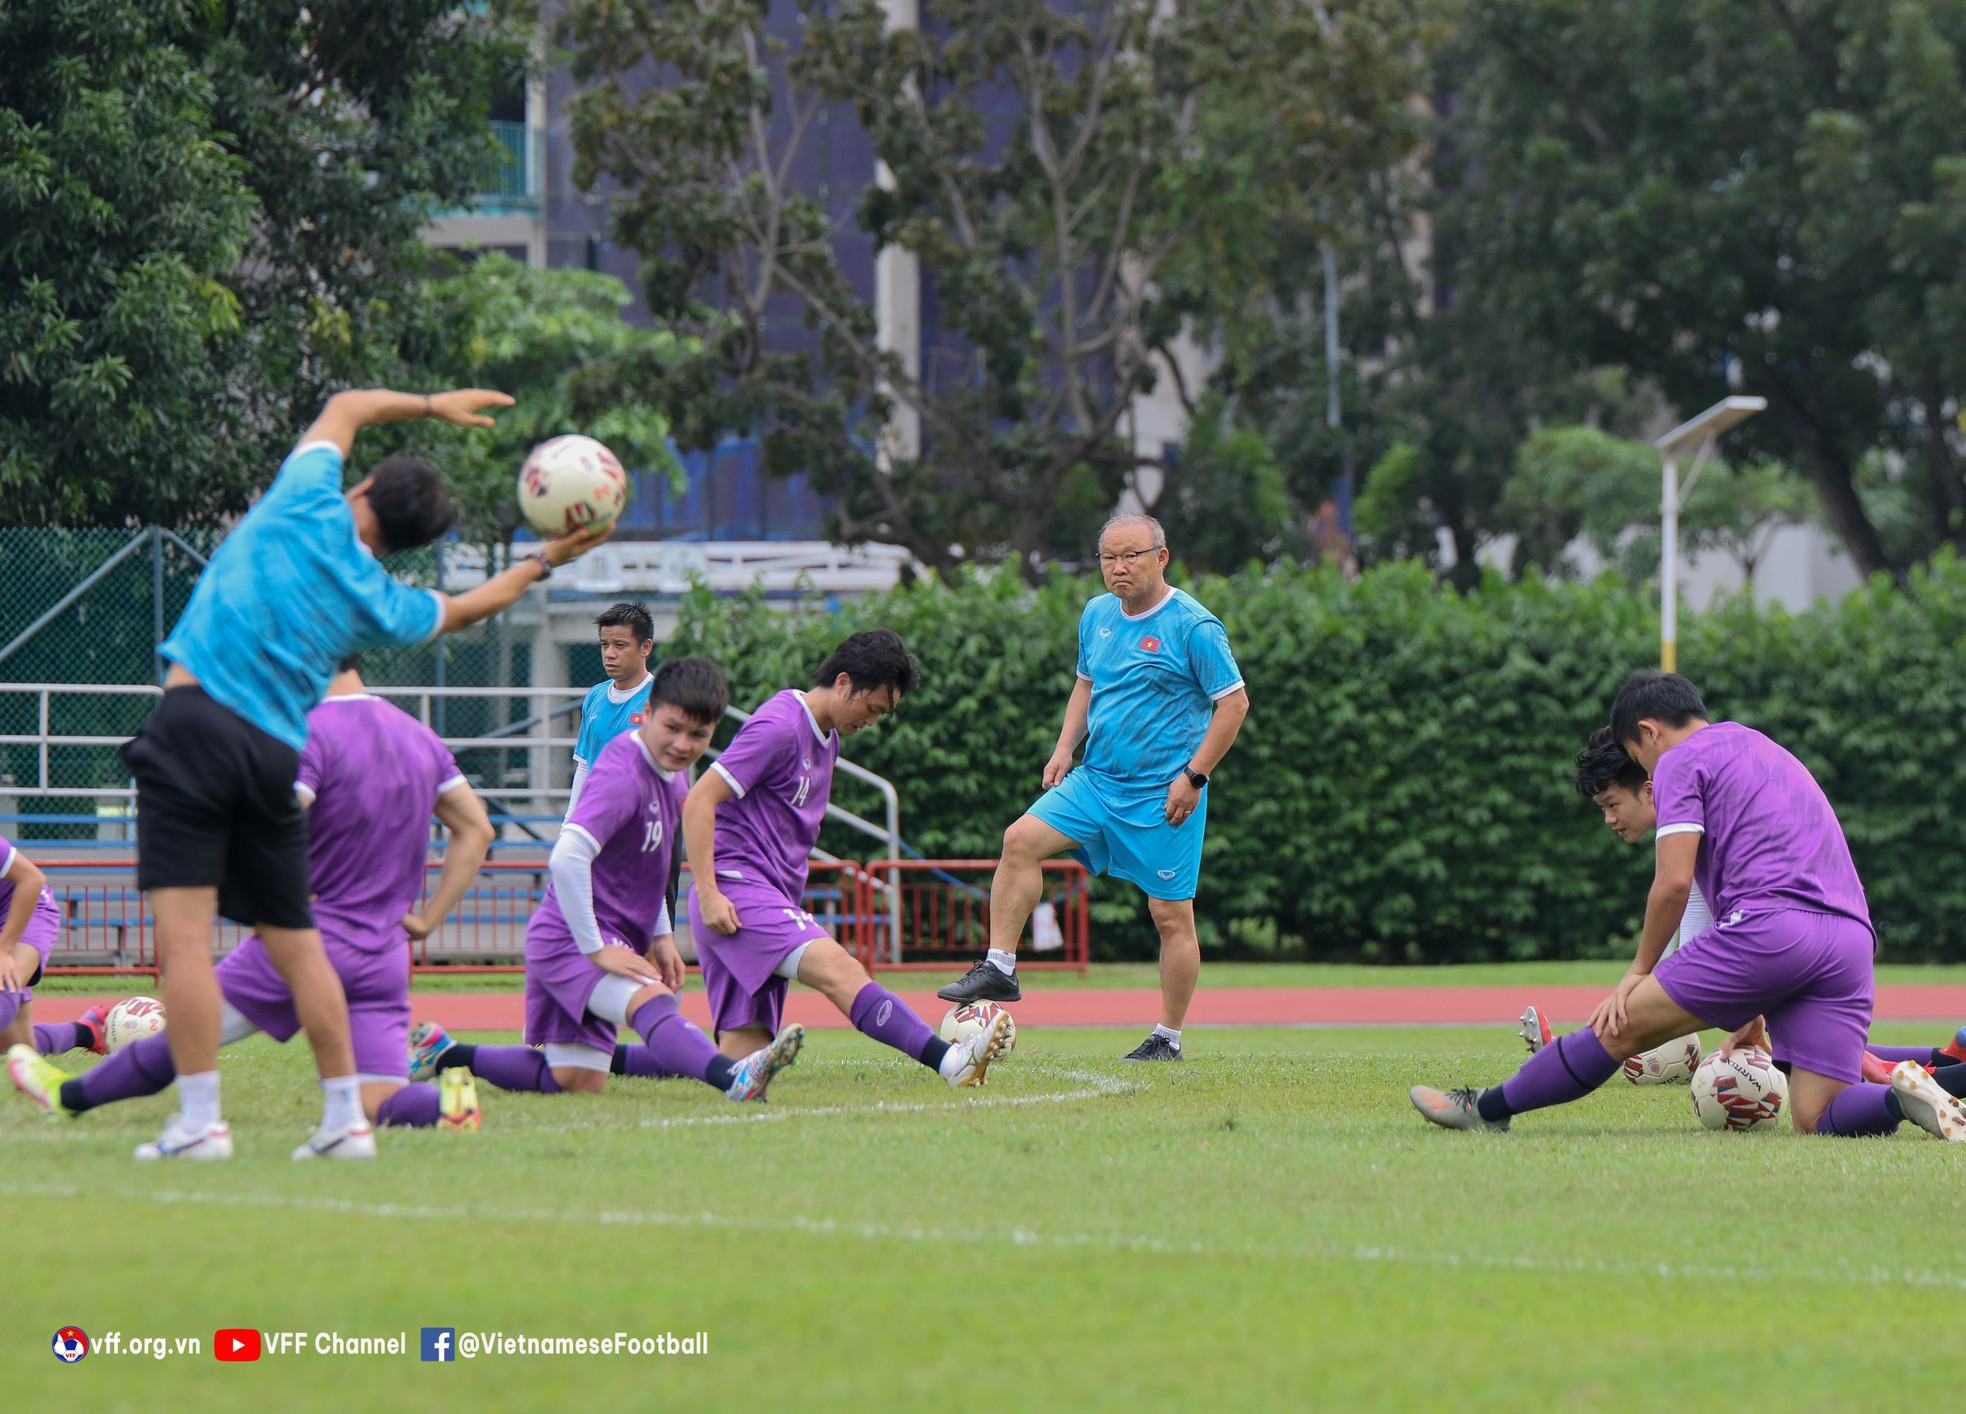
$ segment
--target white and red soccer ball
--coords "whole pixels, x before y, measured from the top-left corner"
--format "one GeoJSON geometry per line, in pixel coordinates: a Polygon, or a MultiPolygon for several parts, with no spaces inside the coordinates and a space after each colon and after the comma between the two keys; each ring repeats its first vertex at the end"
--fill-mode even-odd
{"type": "Polygon", "coordinates": [[[1775,1125],[1783,1117],[1788,1097],[1788,1079],[1766,1052],[1740,1048],[1728,1056],[1717,1050],[1698,1064],[1691,1079],[1690,1094],[1695,1115],[1706,1128],[1717,1131],[1748,1131],[1775,1125]]]}
{"type": "MultiPolygon", "coordinates": [[[[994,1024],[998,1016],[1010,1017],[1008,1011],[996,1002],[986,1001],[954,1005],[945,1015],[938,1028],[937,1034],[944,1042],[957,1044],[979,1034],[994,1024]]],[[[1014,1049],[1016,1029],[1013,1019],[1008,1029],[1003,1055],[1007,1055],[1014,1049]]]]}
{"type": "Polygon", "coordinates": [[[149,997],[139,996],[124,999],[111,1008],[104,1020],[104,1043],[108,1051],[113,1053],[138,1040],[162,1033],[165,1028],[165,1011],[161,1002],[149,997]]]}
{"type": "Polygon", "coordinates": [[[517,499],[524,518],[541,537],[556,538],[584,528],[602,528],[617,519],[625,506],[628,480],[616,455],[598,440],[580,435],[565,435],[548,440],[533,449],[522,466],[517,483],[517,499]]]}
{"type": "Polygon", "coordinates": [[[1651,1086],[1689,1082],[1702,1057],[1698,1035],[1687,1035],[1628,1058],[1621,1067],[1621,1073],[1634,1085],[1651,1086]]]}

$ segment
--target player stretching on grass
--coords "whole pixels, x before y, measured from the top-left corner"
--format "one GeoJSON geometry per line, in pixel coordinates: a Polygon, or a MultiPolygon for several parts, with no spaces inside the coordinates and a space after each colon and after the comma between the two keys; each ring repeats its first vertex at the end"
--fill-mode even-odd
{"type": "MultiPolygon", "coordinates": [[[[367,693],[352,658],[330,683],[329,696],[307,716],[308,738],[293,787],[308,815],[310,881],[328,960],[345,991],[362,1104],[368,1119],[386,1125],[476,1128],[480,1117],[468,1071],[447,1075],[443,1087],[405,1083],[411,961],[405,939],[420,940],[433,932],[475,879],[495,835],[485,810],[440,739],[418,720],[367,693]],[[413,911],[424,885],[433,810],[450,834],[438,887],[421,914],[413,911]]],[[[176,1077],[166,1034],[130,1044],[76,1079],[20,1046],[8,1054],[8,1071],[17,1087],[51,1113],[73,1116],[107,1103],[160,1092],[176,1077]]],[[[221,994],[221,1045],[229,1045],[262,1031],[285,1043],[300,1027],[295,1000],[260,938],[248,938],[218,964],[214,974],[221,994]]],[[[184,1157],[213,1160],[231,1155],[230,1135],[221,1127],[184,1157]]],[[[138,1158],[163,1157],[156,1144],[139,1148],[138,1158]]]]}
{"type": "MultiPolygon", "coordinates": [[[[1636,843],[1655,829],[1656,817],[1651,784],[1645,772],[1614,740],[1608,727],[1593,731],[1584,750],[1578,754],[1573,782],[1580,793],[1601,809],[1605,825],[1627,844],[1636,843]]],[[[1696,883],[1691,886],[1685,909],[1664,951],[1667,955],[1711,926],[1713,918],[1696,883]]],[[[1548,1020],[1533,1004],[1524,1010],[1518,1033],[1533,1054],[1553,1039],[1548,1020]]],[[[1675,1049],[1677,1042],[1660,1049],[1675,1049]]]]}
{"type": "Polygon", "coordinates": [[[1859,1082],[1872,1005],[1874,940],[1866,902],[1839,823],[1818,785],[1799,761],[1761,733],[1733,723],[1712,724],[1694,685],[1677,674],[1637,674],[1620,689],[1610,711],[1613,737],[1651,775],[1657,808],[1656,871],[1633,967],[1593,1015],[1591,1028],[1564,1036],[1536,1053],[1509,1082],[1483,1090],[1413,1087],[1411,1101],[1430,1122],[1457,1129],[1506,1129],[1512,1115],[1581,1098],[1606,1082],[1625,1059],[1673,1037],[1713,1026],[1732,1031],[1727,1046],[1768,1046],[1790,1078],[1790,1107],[1798,1132],[1848,1136],[1888,1134],[1906,1117],[1948,1141],[1966,1141],[1966,1109],[1911,1060],[1896,1065],[1889,1086],[1859,1082]],[[1716,925],[1660,961],[1695,880],[1717,913],[1716,925]]]}
{"type": "Polygon", "coordinates": [[[94,1005],[75,1023],[37,1024],[32,1021],[32,990],[60,933],[60,914],[42,871],[10,842],[0,838],[0,1049],[29,1044],[39,1054],[54,1054],[80,1048],[102,1053],[105,1008],[94,1005]]]}
{"type": "Polygon", "coordinates": [[[671,924],[677,868],[676,850],[689,768],[705,751],[729,698],[723,672],[702,657],[664,660],[654,677],[642,726],[604,745],[551,853],[552,881],[526,932],[526,1045],[497,1047],[454,1042],[438,1025],[425,1023],[412,1035],[412,1075],[421,1079],[467,1065],[483,1080],[510,1091],[599,1093],[609,1076],[619,1025],[626,1023],[644,1039],[625,1056],[625,1074],[693,1076],[736,1100],[763,1100],[774,1075],[796,1060],[804,1029],[792,1025],[739,1061],[720,1054],[703,1033],[681,1017],[676,996],[685,979],[671,924]]]}
{"type": "Polygon", "coordinates": [[[403,585],[382,569],[377,557],[431,543],[455,518],[449,494],[434,467],[411,457],[390,457],[344,494],[342,469],[357,432],[372,424],[427,417],[468,428],[493,425],[479,410],[512,404],[503,393],[473,389],[430,395],[375,390],[341,393],[330,400],[272,483],[221,543],[161,654],[171,662],[163,696],[122,757],[137,785],[138,885],[150,895],[180,1108],[154,1146],[160,1157],[178,1156],[230,1138],[221,1118],[217,1057],[223,1023],[211,956],[211,930],[218,914],[252,926],[289,991],[314,1053],[326,1101],[320,1128],[294,1156],[374,1157],[374,1136],[363,1113],[343,994],[309,910],[307,827],[293,789],[309,711],[318,704],[340,660],[362,648],[422,642],[480,621],[510,606],[554,569],[607,537],[607,531],[567,536],[466,593],[448,596],[403,585]]]}
{"type": "Polygon", "coordinates": [[[648,664],[654,645],[653,621],[647,609],[637,603],[622,601],[609,606],[595,620],[607,680],[594,686],[583,700],[579,732],[573,756],[575,770],[570,793],[569,814],[577,803],[586,779],[601,749],[617,736],[642,724],[650,683],[648,664]]]}
{"type": "Polygon", "coordinates": [[[1161,1021],[1127,1061],[1180,1061],[1180,1031],[1198,979],[1200,956],[1193,910],[1206,823],[1208,778],[1233,744],[1249,708],[1243,681],[1220,622],[1193,598],[1164,581],[1169,554],[1161,524],[1145,515],[1120,515],[1108,522],[1099,540],[1099,564],[1109,594],[1095,597],[1083,612],[1078,631],[1077,678],[1056,747],[1042,774],[1043,795],[1007,830],[991,890],[990,951],[965,977],[937,992],[950,1001],[1018,1000],[1014,950],[1043,891],[1042,860],[1069,849],[1092,870],[1127,880],[1144,890],[1161,942],[1161,1021]],[[1084,763],[1073,769],[1074,748],[1088,735],[1084,763]]]}
{"type": "Polygon", "coordinates": [[[897,632],[879,628],[851,635],[818,667],[812,690],[782,690],[760,707],[689,793],[683,816],[694,880],[689,913],[719,1042],[727,1053],[739,1053],[765,1040],[778,1024],[790,978],[823,993],[860,1031],[935,1070],[953,1086],[978,1085],[1009,1043],[1009,1016],[960,1044],[945,1044],[900,998],[884,988],[801,907],[810,856],[823,822],[842,735],[855,733],[895,710],[900,698],[920,687],[919,667],[897,632]]]}

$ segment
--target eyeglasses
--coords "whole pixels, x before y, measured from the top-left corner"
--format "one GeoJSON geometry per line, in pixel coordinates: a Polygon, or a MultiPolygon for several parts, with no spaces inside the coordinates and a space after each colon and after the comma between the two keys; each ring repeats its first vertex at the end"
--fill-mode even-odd
{"type": "Polygon", "coordinates": [[[1111,567],[1123,564],[1129,565],[1141,558],[1159,553],[1159,547],[1116,553],[1100,553],[1097,557],[1101,567],[1111,567]]]}

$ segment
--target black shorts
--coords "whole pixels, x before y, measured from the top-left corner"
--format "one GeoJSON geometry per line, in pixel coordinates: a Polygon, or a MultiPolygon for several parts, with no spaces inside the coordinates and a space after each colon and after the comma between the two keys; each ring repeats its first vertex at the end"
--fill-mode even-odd
{"type": "Polygon", "coordinates": [[[135,779],[139,888],[146,890],[180,887],[217,887],[221,915],[243,924],[298,929],[312,927],[306,818],[295,793],[299,757],[294,749],[213,700],[201,687],[183,686],[167,690],[137,736],[124,746],[121,757],[135,779]]]}

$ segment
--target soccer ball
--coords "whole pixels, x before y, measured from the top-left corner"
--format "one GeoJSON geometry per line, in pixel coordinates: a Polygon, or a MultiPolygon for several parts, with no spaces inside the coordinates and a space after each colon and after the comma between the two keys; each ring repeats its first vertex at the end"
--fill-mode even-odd
{"type": "Polygon", "coordinates": [[[115,1052],[138,1040],[161,1033],[165,1028],[165,1012],[162,1003],[150,997],[137,996],[125,999],[110,1009],[104,1023],[104,1038],[108,1051],[115,1052]]]}
{"type": "Polygon", "coordinates": [[[1728,1056],[1717,1051],[1707,1056],[1694,1070],[1690,1088],[1692,1106],[1697,1117],[1707,1129],[1745,1131],[1776,1125],[1785,1110],[1788,1093],[1787,1077],[1776,1067],[1767,1052],[1743,1048],[1728,1056]]]}
{"type": "Polygon", "coordinates": [[[626,501],[627,481],[620,462],[606,446],[591,438],[575,434],[550,439],[533,449],[522,466],[517,483],[518,504],[527,522],[542,536],[554,539],[582,528],[602,528],[618,518],[626,501]]]}
{"type": "Polygon", "coordinates": [[[1687,1035],[1627,1059],[1621,1067],[1623,1076],[1634,1085],[1647,1086],[1688,1082],[1701,1058],[1698,1035],[1687,1035]]]}
{"type": "MultiPolygon", "coordinates": [[[[956,1044],[980,1033],[993,1024],[999,1015],[1009,1017],[1007,1010],[995,1002],[985,1001],[953,1006],[945,1015],[938,1028],[938,1036],[947,1043],[956,1044]]],[[[1007,1055],[1014,1049],[1016,1030],[1012,1019],[1008,1032],[1003,1054],[1007,1055]]]]}

